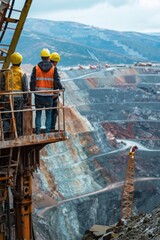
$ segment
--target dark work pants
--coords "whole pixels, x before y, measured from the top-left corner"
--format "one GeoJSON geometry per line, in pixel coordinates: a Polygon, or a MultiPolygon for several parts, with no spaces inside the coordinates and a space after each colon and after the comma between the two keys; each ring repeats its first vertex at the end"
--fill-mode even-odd
{"type": "MultiPolygon", "coordinates": [[[[12,118],[12,117],[11,113],[5,113],[3,114],[2,112],[3,124],[3,130],[6,132],[12,132],[13,130],[13,122],[11,118],[12,118]]],[[[18,136],[21,136],[22,134],[22,112],[18,112],[14,113],[14,114],[16,122],[16,125],[18,136]]],[[[19,110],[23,109],[24,102],[23,97],[14,97],[14,106],[13,104],[14,110],[19,110]]],[[[4,101],[8,103],[5,103],[4,111],[9,111],[11,110],[10,105],[8,102],[8,98],[6,97],[4,97],[4,101]]]]}

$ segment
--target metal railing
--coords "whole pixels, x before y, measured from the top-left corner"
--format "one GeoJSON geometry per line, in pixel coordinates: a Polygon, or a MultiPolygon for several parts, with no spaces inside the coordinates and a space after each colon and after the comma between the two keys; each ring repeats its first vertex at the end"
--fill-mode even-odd
{"type": "MultiPolygon", "coordinates": [[[[22,135],[21,137],[28,135],[34,134],[35,132],[35,120],[36,112],[40,110],[42,110],[41,124],[43,120],[44,121],[43,115],[44,115],[43,111],[51,109],[53,110],[56,109],[58,113],[57,116],[57,120],[55,132],[60,132],[65,131],[65,115],[64,94],[64,90],[51,90],[19,92],[17,92],[1,90],[0,93],[0,141],[19,138],[18,137],[17,132],[16,116],[15,118],[16,113],[17,113],[21,112],[23,121],[22,122],[22,135]],[[46,92],[52,93],[58,95],[57,98],[57,107],[52,107],[36,108],[35,103],[35,94],[40,93],[48,93],[46,92]],[[16,110],[14,108],[14,100],[18,95],[22,95],[23,94],[27,94],[27,98],[28,100],[26,104],[24,104],[23,108],[16,110]],[[4,122],[8,120],[9,122],[10,120],[10,127],[11,127],[10,131],[5,131],[4,126],[4,122]],[[11,117],[8,117],[6,120],[3,116],[6,114],[11,117]],[[5,105],[10,105],[10,109],[8,111],[8,106],[5,105]]],[[[45,128],[41,128],[41,133],[45,133],[45,128]]],[[[53,130],[50,131],[53,132],[53,130]]]]}

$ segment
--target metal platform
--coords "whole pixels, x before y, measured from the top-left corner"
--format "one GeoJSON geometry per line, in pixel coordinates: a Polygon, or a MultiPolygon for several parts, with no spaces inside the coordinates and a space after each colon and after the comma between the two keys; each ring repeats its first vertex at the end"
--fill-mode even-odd
{"type": "Polygon", "coordinates": [[[55,143],[61,141],[67,140],[68,139],[66,131],[63,131],[59,132],[46,133],[38,134],[34,134],[26,136],[22,136],[16,139],[12,140],[0,141],[0,149],[10,148],[34,145],[43,144],[45,145],[51,143],[55,143]]]}
{"type": "MultiPolygon", "coordinates": [[[[0,230],[0,239],[17,239],[35,240],[32,222],[32,180],[33,174],[40,166],[40,152],[42,148],[49,144],[67,140],[68,138],[67,133],[65,130],[65,117],[64,94],[64,90],[51,90],[54,92],[58,93],[58,106],[50,109],[56,109],[58,113],[57,119],[56,130],[52,131],[49,133],[45,133],[45,129],[41,129],[41,134],[35,134],[35,121],[36,111],[40,110],[44,111],[49,108],[36,109],[34,102],[34,93],[29,91],[25,93],[28,97],[28,102],[22,109],[16,110],[14,108],[15,100],[14,95],[21,94],[23,92],[16,92],[2,91],[1,89],[0,94],[0,230]],[[21,112],[22,118],[21,126],[22,128],[21,135],[17,132],[19,125],[17,122],[15,112],[21,112]],[[10,198],[12,198],[12,202],[14,202],[14,209],[10,209],[10,198]],[[13,224],[7,224],[12,220],[13,224]],[[13,230],[14,234],[11,234],[13,230]],[[10,238],[6,237],[10,235],[10,238]]],[[[9,71],[3,69],[3,71],[9,71]]]]}

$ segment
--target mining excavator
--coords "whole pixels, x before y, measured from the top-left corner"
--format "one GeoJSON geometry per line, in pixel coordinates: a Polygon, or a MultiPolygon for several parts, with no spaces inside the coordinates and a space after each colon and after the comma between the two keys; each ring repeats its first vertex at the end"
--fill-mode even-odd
{"type": "MultiPolygon", "coordinates": [[[[58,113],[57,130],[50,133],[46,133],[34,134],[34,121],[36,109],[33,103],[33,92],[28,91],[29,101],[28,105],[21,110],[22,114],[22,136],[18,137],[16,126],[15,112],[19,110],[14,110],[14,91],[4,91],[0,90],[0,240],[34,240],[35,237],[32,220],[32,180],[33,174],[40,166],[40,152],[42,148],[48,144],[66,140],[67,136],[65,129],[64,98],[64,93],[62,90],[57,92],[61,92],[61,99],[58,105],[58,113]],[[4,123],[7,119],[9,122],[10,129],[6,131],[4,128],[4,123]],[[6,119],[2,116],[6,113],[9,113],[10,118],[6,119]],[[5,111],[5,103],[10,106],[9,110],[5,111]],[[7,101],[4,102],[4,95],[7,96],[7,101]]],[[[31,6],[32,0],[0,0],[0,82],[1,86],[1,78],[6,71],[11,71],[9,68],[11,55],[15,50],[29,10],[31,6]],[[16,9],[16,4],[23,5],[21,9],[16,9]]]]}

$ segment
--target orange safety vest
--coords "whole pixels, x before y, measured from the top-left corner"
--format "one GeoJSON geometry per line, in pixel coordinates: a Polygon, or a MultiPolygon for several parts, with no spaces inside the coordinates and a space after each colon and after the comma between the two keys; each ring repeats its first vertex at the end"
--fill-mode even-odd
{"type": "MultiPolygon", "coordinates": [[[[53,79],[54,73],[54,66],[52,66],[52,68],[47,72],[42,71],[42,70],[37,64],[36,66],[36,78],[35,89],[36,91],[45,90],[54,90],[54,77],[53,79]]],[[[47,96],[53,96],[53,93],[48,92],[44,92],[42,93],[36,93],[36,95],[47,96]]]]}

